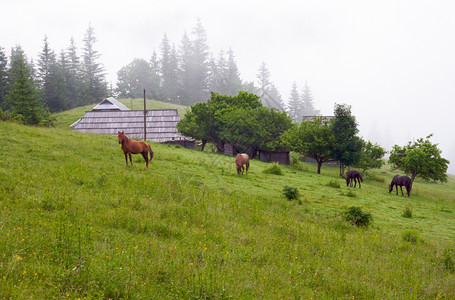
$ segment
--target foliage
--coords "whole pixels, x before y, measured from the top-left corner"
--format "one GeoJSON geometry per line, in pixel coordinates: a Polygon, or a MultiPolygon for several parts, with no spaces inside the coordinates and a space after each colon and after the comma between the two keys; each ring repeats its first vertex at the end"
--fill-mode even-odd
{"type": "Polygon", "coordinates": [[[372,144],[371,141],[365,142],[362,139],[362,145],[359,162],[353,166],[360,168],[364,171],[375,168],[380,169],[385,163],[382,158],[386,153],[385,149],[377,144],[372,144]]]}
{"type": "Polygon", "coordinates": [[[0,108],[2,109],[7,109],[6,100],[8,81],[7,58],[3,48],[0,45],[0,108]]]}
{"type": "Polygon", "coordinates": [[[279,164],[275,162],[276,163],[269,163],[269,167],[263,170],[263,173],[277,175],[283,175],[283,172],[279,164]]]}
{"type": "Polygon", "coordinates": [[[441,152],[436,144],[431,143],[429,139],[432,137],[432,133],[424,139],[422,138],[417,139],[414,143],[409,142],[408,145],[402,147],[395,145],[390,153],[389,162],[395,169],[399,169],[408,174],[410,174],[412,181],[417,177],[427,180],[432,180],[446,182],[447,180],[447,170],[449,161],[441,156],[441,152]]]}
{"type": "Polygon", "coordinates": [[[293,187],[286,185],[285,185],[282,192],[285,197],[289,200],[298,200],[299,198],[299,190],[297,187],[293,187]]]}
{"type": "Polygon", "coordinates": [[[443,256],[443,264],[446,270],[453,273],[455,272],[455,250],[452,248],[446,248],[448,249],[444,249],[443,256]]]}
{"type": "Polygon", "coordinates": [[[340,176],[342,176],[344,172],[344,167],[354,165],[360,161],[362,144],[362,140],[356,135],[358,132],[357,124],[354,116],[351,115],[351,107],[347,105],[335,104],[334,117],[331,121],[331,129],[333,133],[335,141],[335,145],[333,153],[333,158],[340,163],[340,176]]]}
{"type": "Polygon", "coordinates": [[[335,149],[335,138],[331,130],[326,118],[320,117],[314,117],[313,121],[304,121],[299,124],[301,125],[295,125],[283,134],[281,138],[284,145],[290,149],[295,151],[305,156],[311,157],[315,159],[317,163],[317,173],[320,174],[322,164],[325,162],[333,161],[333,157],[335,149]]]}
{"type": "Polygon", "coordinates": [[[153,69],[152,65],[143,59],[139,59],[135,58],[130,64],[121,68],[117,73],[118,78],[117,87],[118,96],[126,98],[143,98],[143,91],[145,88],[147,99],[157,99],[159,96],[158,92],[159,92],[160,79],[156,73],[158,71],[153,69]]]}
{"type": "Polygon", "coordinates": [[[31,69],[26,63],[24,54],[21,48],[17,47],[14,51],[11,60],[11,67],[9,71],[10,88],[7,95],[7,101],[11,104],[13,118],[22,120],[25,125],[46,125],[46,121],[48,120],[49,114],[43,104],[41,99],[38,94],[38,90],[36,89],[31,76],[31,69]]]}
{"type": "Polygon", "coordinates": [[[402,232],[402,239],[407,242],[409,242],[413,244],[417,244],[421,239],[420,234],[417,230],[413,229],[409,229],[402,232]]]}
{"type": "Polygon", "coordinates": [[[364,212],[362,211],[361,207],[351,206],[344,212],[345,220],[358,227],[368,227],[370,224],[372,220],[372,216],[370,213],[364,212]]]}
{"type": "Polygon", "coordinates": [[[237,96],[220,95],[213,92],[209,101],[191,106],[191,111],[186,114],[177,125],[179,132],[186,136],[192,137],[196,139],[202,140],[204,144],[209,141],[214,143],[219,153],[223,153],[224,143],[230,143],[246,151],[253,152],[258,149],[274,149],[280,146],[280,137],[281,133],[291,126],[291,121],[285,113],[264,108],[259,101],[257,96],[244,92],[240,92],[237,96]]]}
{"type": "Polygon", "coordinates": [[[330,180],[326,185],[333,188],[339,188],[341,187],[339,182],[335,180],[330,180]]]}
{"type": "Polygon", "coordinates": [[[411,203],[407,203],[402,215],[402,217],[407,218],[412,218],[413,214],[412,212],[412,208],[410,204],[411,203]]]}

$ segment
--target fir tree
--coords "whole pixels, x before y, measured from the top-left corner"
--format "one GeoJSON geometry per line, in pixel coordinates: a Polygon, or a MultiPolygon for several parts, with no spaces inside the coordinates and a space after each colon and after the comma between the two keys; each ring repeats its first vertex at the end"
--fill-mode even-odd
{"type": "Polygon", "coordinates": [[[7,99],[12,108],[13,118],[27,125],[43,125],[50,115],[44,107],[43,103],[39,97],[38,92],[35,86],[31,73],[30,65],[26,63],[26,58],[24,53],[19,46],[12,50],[11,59],[11,66],[9,70],[9,87],[7,97],[7,99]]]}
{"type": "Polygon", "coordinates": [[[85,89],[83,100],[85,104],[96,102],[101,100],[107,96],[107,85],[105,79],[104,69],[102,65],[98,61],[101,55],[96,51],[94,47],[96,40],[93,27],[89,23],[89,26],[84,36],[83,43],[84,41],[82,70],[83,76],[83,81],[85,89]]]}
{"type": "Polygon", "coordinates": [[[293,82],[288,104],[288,112],[291,118],[296,122],[300,122],[301,121],[302,113],[301,115],[302,108],[302,104],[300,96],[296,82],[293,82]]]}
{"type": "Polygon", "coordinates": [[[301,101],[303,105],[303,109],[302,114],[304,116],[313,116],[320,115],[320,113],[316,108],[315,110],[314,104],[313,97],[310,89],[307,83],[306,84],[301,96],[301,101]]]}
{"type": "Polygon", "coordinates": [[[7,58],[3,48],[1,46],[0,49],[0,109],[5,109],[7,108],[6,104],[7,86],[8,73],[7,72],[7,58]]]}

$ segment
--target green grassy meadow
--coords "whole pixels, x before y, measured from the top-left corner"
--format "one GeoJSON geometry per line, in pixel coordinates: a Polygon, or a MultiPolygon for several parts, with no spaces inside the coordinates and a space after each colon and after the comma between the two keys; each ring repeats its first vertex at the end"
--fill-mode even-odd
{"type": "Polygon", "coordinates": [[[233,157],[152,143],[155,156],[147,171],[142,156],[133,156],[133,167],[126,167],[123,154],[115,136],[104,136],[74,132],[66,128],[83,114],[84,109],[59,114],[56,128],[38,128],[0,122],[0,299],[76,299],[85,297],[91,299],[201,299],[210,298],[257,299],[455,299],[455,180],[451,175],[447,183],[437,184],[416,180],[410,198],[388,192],[388,186],[393,174],[388,167],[370,172],[360,189],[347,188],[344,179],[337,176],[338,167],[323,165],[321,175],[316,174],[316,165],[299,162],[291,166],[281,166],[284,175],[265,174],[270,165],[253,159],[248,175],[237,176],[233,157]],[[349,206],[358,206],[373,216],[373,223],[367,228],[357,228],[344,220],[343,213],[349,206]],[[287,200],[282,194],[285,185],[299,188],[300,200],[287,200]],[[406,207],[412,210],[412,218],[402,217],[406,207]]]}

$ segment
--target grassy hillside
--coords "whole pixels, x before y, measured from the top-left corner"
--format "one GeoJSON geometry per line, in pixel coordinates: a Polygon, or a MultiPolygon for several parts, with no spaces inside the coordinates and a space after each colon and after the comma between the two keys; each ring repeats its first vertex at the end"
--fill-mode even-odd
{"type": "Polygon", "coordinates": [[[268,164],[253,160],[249,175],[237,176],[233,157],[200,152],[159,144],[151,144],[156,154],[147,171],[141,156],[135,156],[132,167],[126,167],[123,155],[115,137],[86,134],[59,129],[35,128],[0,122],[0,267],[1,279],[0,298],[134,298],[222,298],[383,299],[453,299],[455,295],[455,182],[452,177],[447,184],[435,184],[419,181],[415,183],[410,198],[389,194],[387,187],[392,174],[387,168],[373,173],[364,182],[361,189],[347,188],[343,179],[336,176],[337,170],[324,165],[321,176],[315,173],[315,165],[303,164],[281,168],[283,175],[265,174],[268,164]],[[373,216],[373,225],[367,228],[357,228],[344,220],[343,213],[349,206],[359,206],[373,216]],[[285,185],[300,188],[300,201],[289,201],[281,194],[285,185]],[[401,216],[407,205],[412,211],[412,219],[401,216]]]}
{"type": "MultiPolygon", "coordinates": [[[[99,103],[95,103],[93,104],[77,108],[70,110],[55,114],[56,118],[55,127],[58,128],[68,130],[73,130],[69,126],[83,116],[85,112],[90,110],[99,103]]],[[[147,100],[146,105],[147,109],[177,109],[180,116],[183,116],[186,111],[187,107],[179,105],[152,100],[147,100]]],[[[142,110],[144,106],[143,99],[117,99],[122,103],[132,110],[142,110]]]]}

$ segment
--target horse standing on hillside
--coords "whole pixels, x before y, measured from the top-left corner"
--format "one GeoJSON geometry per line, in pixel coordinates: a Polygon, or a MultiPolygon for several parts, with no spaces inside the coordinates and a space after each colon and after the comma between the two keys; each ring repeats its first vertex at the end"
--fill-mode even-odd
{"type": "Polygon", "coordinates": [[[402,188],[403,184],[406,188],[407,192],[407,196],[410,197],[410,193],[412,188],[412,179],[407,176],[401,176],[397,174],[393,178],[390,185],[389,186],[389,193],[392,191],[394,186],[396,187],[396,195],[398,195],[398,187],[399,185],[402,193],[402,196],[404,196],[404,194],[402,188]]]}
{"type": "Polygon", "coordinates": [[[245,153],[240,153],[242,154],[237,154],[235,158],[235,162],[237,170],[237,173],[240,174],[241,172],[242,176],[245,169],[244,165],[246,165],[246,173],[248,173],[249,167],[249,156],[245,153]]]}
{"type": "Polygon", "coordinates": [[[347,186],[351,186],[352,188],[352,181],[354,181],[354,189],[356,186],[358,180],[359,186],[360,189],[361,187],[360,181],[361,182],[363,182],[363,178],[361,174],[358,171],[354,170],[348,170],[346,176],[346,180],[347,186]]]}
{"type": "Polygon", "coordinates": [[[148,163],[152,160],[154,156],[154,152],[152,150],[151,146],[147,143],[140,141],[134,141],[132,140],[122,132],[118,131],[118,141],[124,153],[126,162],[126,166],[128,166],[128,160],[127,155],[129,155],[130,162],[132,167],[132,154],[142,154],[143,157],[146,163],[146,167],[148,170],[148,163]],[[150,161],[148,158],[148,153],[150,153],[150,161]]]}

